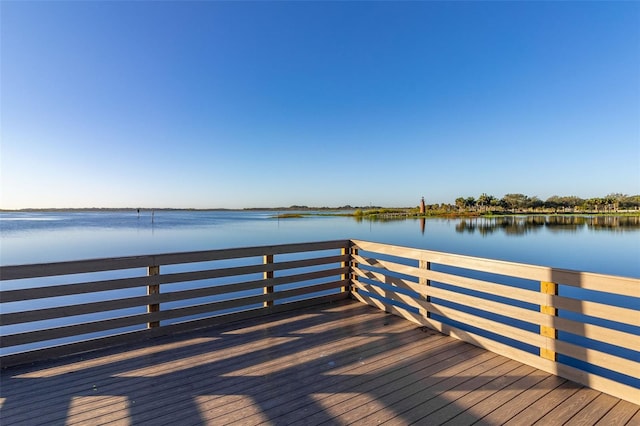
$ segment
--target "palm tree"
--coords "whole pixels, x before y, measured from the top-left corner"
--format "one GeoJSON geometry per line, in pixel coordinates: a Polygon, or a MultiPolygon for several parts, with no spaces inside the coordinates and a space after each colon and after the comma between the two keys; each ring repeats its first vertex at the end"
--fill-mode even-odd
{"type": "Polygon", "coordinates": [[[477,201],[477,204],[482,208],[480,209],[486,211],[488,210],[490,206],[494,206],[496,204],[495,202],[496,198],[495,197],[491,195],[487,195],[486,193],[482,193],[479,197],[477,201]]]}
{"type": "Polygon", "coordinates": [[[474,197],[467,197],[465,200],[465,206],[471,210],[472,209],[476,206],[476,201],[474,197]]]}
{"type": "Polygon", "coordinates": [[[483,210],[486,211],[486,207],[488,206],[489,202],[488,197],[489,197],[486,193],[482,193],[478,198],[477,203],[480,206],[480,210],[483,211],[483,210]]]}

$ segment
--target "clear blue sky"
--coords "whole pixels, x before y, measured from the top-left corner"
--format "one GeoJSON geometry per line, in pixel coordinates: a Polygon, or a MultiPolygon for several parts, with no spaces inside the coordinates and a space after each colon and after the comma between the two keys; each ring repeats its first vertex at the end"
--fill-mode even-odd
{"type": "Polygon", "coordinates": [[[552,195],[603,196],[613,192],[640,194],[640,2],[35,2],[1,1],[1,208],[50,207],[230,207],[309,205],[417,205],[423,195],[428,203],[453,202],[457,196],[524,194],[545,199],[552,195]]]}

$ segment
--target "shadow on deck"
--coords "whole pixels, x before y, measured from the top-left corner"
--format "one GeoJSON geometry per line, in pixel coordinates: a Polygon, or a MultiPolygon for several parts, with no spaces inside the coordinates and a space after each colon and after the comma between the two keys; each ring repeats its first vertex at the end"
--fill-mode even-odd
{"type": "Polygon", "coordinates": [[[6,369],[2,374],[0,419],[3,425],[24,424],[178,424],[182,425],[263,424],[447,424],[532,424],[538,421],[545,424],[639,424],[640,407],[462,342],[351,300],[340,302],[225,325],[62,359],[6,369]]]}

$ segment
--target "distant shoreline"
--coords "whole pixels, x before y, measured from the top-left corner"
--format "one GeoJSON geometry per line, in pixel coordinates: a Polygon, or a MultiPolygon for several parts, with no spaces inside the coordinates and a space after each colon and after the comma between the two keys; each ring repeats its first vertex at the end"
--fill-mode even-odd
{"type": "Polygon", "coordinates": [[[136,212],[139,210],[140,212],[147,211],[242,211],[245,209],[210,208],[212,209],[181,208],[136,208],[124,207],[122,208],[35,208],[13,209],[0,209],[0,212],[106,212],[131,211],[136,212]]]}
{"type": "Polygon", "coordinates": [[[294,206],[292,207],[263,207],[241,208],[168,208],[164,207],[156,208],[142,208],[129,207],[113,208],[109,207],[65,208],[34,208],[12,209],[0,209],[0,212],[105,212],[128,211],[139,212],[148,211],[238,211],[307,211],[311,212],[316,211],[334,211],[357,210],[359,207],[344,206],[346,207],[300,207],[294,206]]]}
{"type": "Polygon", "coordinates": [[[177,212],[181,211],[188,212],[275,212],[274,218],[301,218],[315,216],[343,216],[364,219],[410,219],[433,218],[485,218],[511,216],[547,216],[551,215],[572,216],[640,216],[640,211],[636,210],[608,211],[517,211],[492,211],[478,212],[462,211],[458,212],[448,211],[427,211],[424,215],[417,212],[415,208],[386,208],[376,207],[364,209],[349,206],[341,207],[280,207],[232,208],[116,208],[37,208],[15,209],[0,209],[0,213],[50,213],[113,212],[177,212]]]}

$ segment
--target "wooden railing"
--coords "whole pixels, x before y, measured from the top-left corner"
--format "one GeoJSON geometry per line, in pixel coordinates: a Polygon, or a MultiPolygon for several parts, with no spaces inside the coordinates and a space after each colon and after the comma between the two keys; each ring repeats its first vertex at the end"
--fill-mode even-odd
{"type": "Polygon", "coordinates": [[[3,367],[138,340],[144,338],[287,310],[348,297],[348,240],[129,257],[1,267],[0,276],[3,286],[0,292],[1,362],[3,367]]]}
{"type": "Polygon", "coordinates": [[[640,405],[640,279],[587,273],[457,255],[361,241],[352,241],[352,295],[360,301],[521,362],[640,405]]]}
{"type": "Polygon", "coordinates": [[[6,366],[252,317],[352,297],[365,303],[516,360],[632,402],[640,404],[640,279],[571,271],[360,241],[335,241],[29,265],[0,267],[0,314],[2,366],[6,366]]]}

